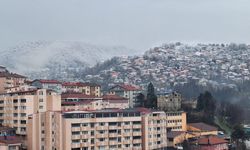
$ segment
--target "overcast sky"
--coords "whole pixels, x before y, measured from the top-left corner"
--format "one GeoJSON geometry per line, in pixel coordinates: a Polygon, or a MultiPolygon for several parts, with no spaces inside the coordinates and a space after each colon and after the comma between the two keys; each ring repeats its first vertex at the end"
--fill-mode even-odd
{"type": "Polygon", "coordinates": [[[0,49],[4,49],[8,47],[14,46],[23,41],[50,40],[81,41],[99,45],[121,45],[140,50],[149,48],[164,43],[173,41],[192,42],[214,42],[218,43],[223,42],[227,42],[250,43],[250,0],[39,0],[0,0],[0,49]]]}

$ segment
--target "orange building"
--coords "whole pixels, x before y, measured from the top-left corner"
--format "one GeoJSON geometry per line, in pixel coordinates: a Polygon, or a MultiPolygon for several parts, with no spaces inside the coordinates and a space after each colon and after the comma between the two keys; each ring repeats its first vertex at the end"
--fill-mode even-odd
{"type": "Polygon", "coordinates": [[[197,137],[201,136],[212,135],[218,135],[218,128],[204,123],[202,122],[198,123],[189,123],[187,126],[187,130],[190,132],[188,133],[192,133],[192,135],[197,137]]]}
{"type": "Polygon", "coordinates": [[[51,90],[43,89],[35,89],[37,90],[25,91],[17,92],[1,94],[0,97],[0,124],[4,126],[14,128],[17,135],[20,136],[24,143],[25,145],[27,132],[28,130],[27,125],[28,115],[40,112],[43,112],[51,110],[61,110],[61,96],[59,95],[55,92],[51,90]]]}
{"type": "Polygon", "coordinates": [[[161,111],[153,111],[143,108],[138,108],[136,109],[115,110],[113,109],[107,110],[85,111],[53,112],[49,111],[35,114],[29,116],[28,127],[29,128],[28,135],[28,149],[38,149],[45,150],[49,149],[72,150],[124,150],[132,149],[137,150],[145,149],[149,150],[165,148],[167,146],[166,135],[166,114],[161,111]]]}
{"type": "Polygon", "coordinates": [[[186,113],[187,112],[179,111],[175,111],[173,112],[166,112],[167,118],[167,128],[168,132],[173,131],[186,131],[187,129],[186,113]]]}

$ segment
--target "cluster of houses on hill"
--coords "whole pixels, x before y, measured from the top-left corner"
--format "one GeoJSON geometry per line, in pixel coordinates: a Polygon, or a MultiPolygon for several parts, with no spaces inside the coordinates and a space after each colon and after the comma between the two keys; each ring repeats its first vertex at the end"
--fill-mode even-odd
{"type": "Polygon", "coordinates": [[[146,52],[143,56],[129,57],[121,57],[112,65],[104,69],[96,72],[98,74],[89,74],[83,79],[90,80],[97,80],[105,85],[105,81],[111,81],[115,83],[125,82],[143,86],[148,83],[148,80],[153,81],[158,89],[159,90],[163,90],[160,88],[171,87],[179,84],[181,85],[186,83],[191,80],[196,82],[201,85],[223,86],[235,86],[236,83],[240,83],[244,81],[249,80],[250,70],[249,58],[250,54],[250,45],[222,44],[199,44],[192,46],[179,43],[175,43],[173,44],[166,44],[162,46],[154,48],[146,52]]]}
{"type": "Polygon", "coordinates": [[[110,87],[108,92],[103,92],[100,85],[92,83],[74,82],[63,82],[55,80],[36,79],[32,81],[25,77],[14,73],[10,73],[6,68],[0,66],[0,149],[26,149],[31,150],[38,149],[45,150],[49,149],[56,150],[102,150],[111,149],[115,150],[119,149],[124,150],[130,149],[137,150],[143,149],[147,150],[172,148],[177,149],[181,147],[183,142],[188,140],[193,150],[207,149],[224,150],[228,149],[228,141],[218,136],[218,128],[202,123],[187,123],[187,114],[181,108],[182,98],[180,94],[175,92],[159,94],[157,102],[158,108],[154,109],[135,107],[137,95],[145,91],[137,85],[120,84],[110,87]]]}

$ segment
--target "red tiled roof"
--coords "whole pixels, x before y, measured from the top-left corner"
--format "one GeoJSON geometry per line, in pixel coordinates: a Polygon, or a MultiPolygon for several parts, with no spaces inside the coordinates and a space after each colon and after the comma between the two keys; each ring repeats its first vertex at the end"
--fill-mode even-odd
{"type": "Polygon", "coordinates": [[[102,97],[104,102],[105,101],[106,101],[110,103],[128,103],[128,99],[117,95],[105,95],[102,97]]]}
{"type": "Polygon", "coordinates": [[[62,99],[72,98],[85,99],[102,99],[99,97],[93,96],[80,93],[62,93],[61,96],[62,99]]]}
{"type": "Polygon", "coordinates": [[[214,136],[209,136],[211,137],[206,137],[200,138],[192,143],[196,143],[200,145],[214,145],[227,143],[229,142],[221,138],[214,136]]]}
{"type": "Polygon", "coordinates": [[[80,82],[65,82],[61,84],[63,85],[61,86],[85,86],[80,82]]]}
{"type": "Polygon", "coordinates": [[[71,101],[73,102],[70,101],[62,102],[62,105],[77,105],[84,104],[88,104],[92,102],[95,102],[97,100],[85,100],[81,101],[71,101]]]}
{"type": "Polygon", "coordinates": [[[60,84],[62,83],[56,80],[51,80],[41,79],[37,79],[32,82],[38,81],[42,83],[53,84],[60,84]]]}
{"type": "Polygon", "coordinates": [[[127,100],[129,99],[116,95],[107,94],[107,95],[102,96],[103,100],[127,100]]]}
{"type": "Polygon", "coordinates": [[[206,124],[202,122],[198,123],[189,123],[188,126],[191,126],[200,130],[205,131],[217,131],[218,129],[216,127],[206,124]]]}
{"type": "Polygon", "coordinates": [[[174,138],[180,135],[185,134],[185,131],[171,131],[167,133],[167,138],[174,138]]]}
{"type": "Polygon", "coordinates": [[[94,83],[90,83],[76,82],[65,82],[61,85],[66,86],[76,86],[80,87],[87,86],[101,86],[99,85],[94,83]]]}
{"type": "Polygon", "coordinates": [[[118,86],[125,90],[126,91],[137,91],[142,89],[133,85],[124,84],[120,84],[118,85],[117,85],[111,88],[112,89],[118,86]]]}

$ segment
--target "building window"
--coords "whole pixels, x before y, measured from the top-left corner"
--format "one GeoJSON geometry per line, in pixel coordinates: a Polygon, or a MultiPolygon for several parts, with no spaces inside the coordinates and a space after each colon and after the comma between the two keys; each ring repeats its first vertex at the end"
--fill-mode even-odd
{"type": "Polygon", "coordinates": [[[20,123],[22,124],[26,124],[26,120],[21,120],[20,123]]]}
{"type": "Polygon", "coordinates": [[[26,99],[21,99],[21,103],[26,103],[26,99]]]}
{"type": "Polygon", "coordinates": [[[80,124],[76,123],[74,125],[74,123],[70,125],[73,127],[80,127],[80,124]]]}

